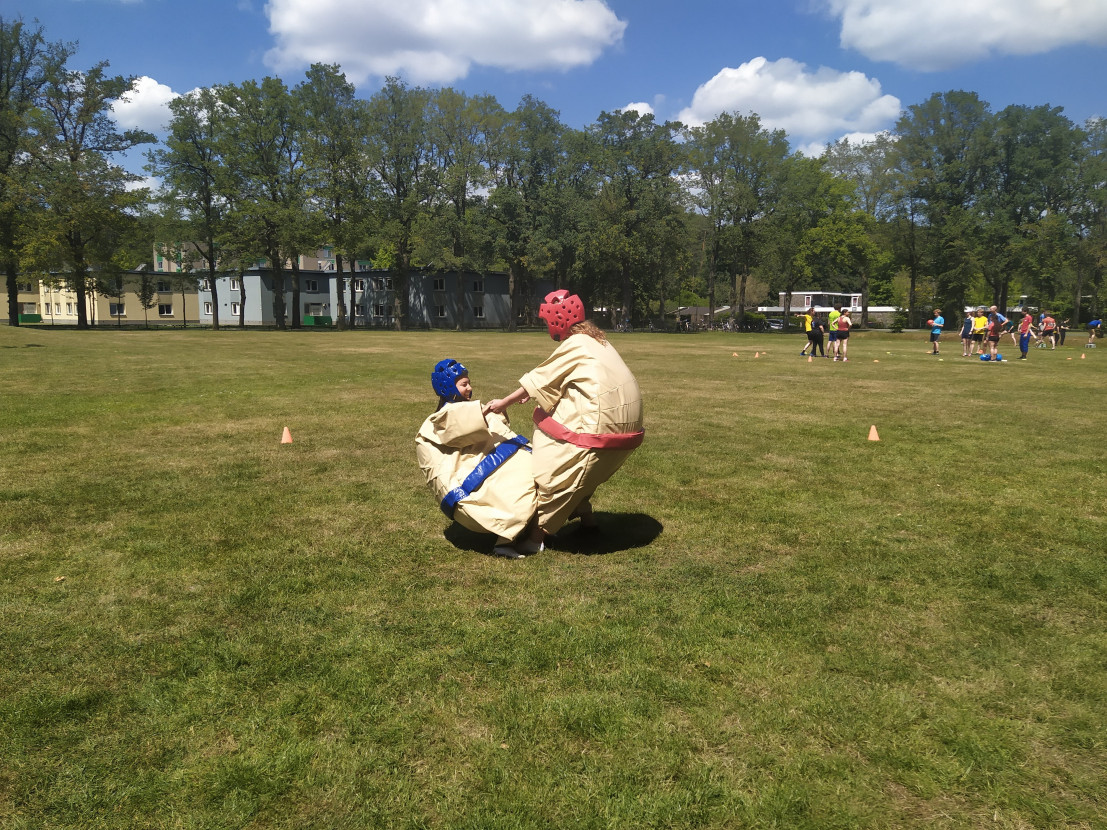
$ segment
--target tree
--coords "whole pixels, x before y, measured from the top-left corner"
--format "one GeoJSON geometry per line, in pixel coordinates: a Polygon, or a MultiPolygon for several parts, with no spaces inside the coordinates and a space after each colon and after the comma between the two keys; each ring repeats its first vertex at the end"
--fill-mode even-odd
{"type": "Polygon", "coordinates": [[[687,184],[691,200],[707,219],[704,246],[707,264],[709,314],[714,318],[716,274],[721,267],[730,268],[737,276],[731,287],[731,307],[736,308],[739,326],[743,321],[747,280],[759,262],[758,225],[775,200],[780,167],[789,152],[785,131],[763,129],[756,114],[743,116],[724,112],[703,126],[688,128],[687,184]]]}
{"type": "Polygon", "coordinates": [[[558,113],[542,102],[527,95],[507,117],[502,132],[497,138],[490,161],[491,173],[487,215],[492,225],[494,250],[507,266],[511,307],[509,330],[515,330],[518,320],[529,310],[522,308],[522,298],[530,296],[536,275],[556,270],[555,260],[566,268],[570,249],[575,251],[571,192],[573,179],[567,172],[566,129],[560,122],[558,113]],[[552,241],[555,237],[559,246],[555,249],[552,241]]]}
{"type": "Polygon", "coordinates": [[[230,178],[227,187],[238,191],[238,196],[230,209],[236,230],[245,237],[240,247],[252,248],[255,243],[246,240],[252,237],[264,251],[273,272],[273,312],[277,327],[284,330],[286,317],[284,261],[291,261],[292,271],[293,328],[299,328],[299,254],[318,241],[321,230],[321,223],[313,222],[307,208],[307,170],[303,150],[304,123],[299,105],[279,78],[267,77],[260,83],[252,81],[220,89],[220,102],[227,109],[224,154],[230,178]]]}
{"type": "MultiPolygon", "coordinates": [[[[367,118],[365,104],[354,97],[354,89],[336,65],[313,64],[308,71],[306,80],[296,87],[294,94],[299,100],[306,126],[303,136],[304,154],[308,174],[307,185],[310,204],[323,218],[326,231],[335,250],[338,306],[337,326],[341,329],[347,326],[344,263],[352,265],[364,235],[368,207],[368,186],[363,144],[367,118]]],[[[352,306],[349,320],[354,319],[352,306]]]]}
{"type": "Polygon", "coordinates": [[[19,326],[18,290],[19,256],[17,241],[22,206],[27,206],[21,195],[22,186],[19,179],[25,165],[21,163],[29,128],[29,117],[33,111],[38,96],[48,77],[58,73],[72,51],[72,46],[46,43],[42,27],[28,28],[21,19],[6,20],[0,15],[0,265],[6,276],[9,325],[19,326]]]}
{"type": "Polygon", "coordinates": [[[390,252],[394,274],[393,314],[397,331],[402,329],[409,319],[409,282],[417,224],[428,212],[436,191],[434,147],[428,128],[429,92],[422,88],[409,88],[395,77],[388,77],[382,89],[371,97],[368,107],[369,117],[367,140],[369,150],[368,163],[373,176],[375,227],[382,248],[390,252]]]}
{"type": "Polygon", "coordinates": [[[169,105],[172,115],[165,147],[148,152],[148,170],[155,175],[161,176],[165,186],[162,198],[170,212],[181,220],[172,224],[174,232],[181,235],[174,242],[193,242],[207,270],[212,299],[212,325],[217,331],[220,325],[217,275],[220,262],[219,238],[224,231],[227,204],[220,192],[220,182],[226,178],[221,148],[220,131],[223,117],[217,91],[207,87],[173,99],[169,105]]]}
{"type": "Polygon", "coordinates": [[[58,251],[69,273],[68,281],[77,298],[78,328],[88,328],[87,301],[91,288],[90,272],[111,257],[98,243],[134,209],[146,201],[146,189],[127,189],[140,179],[112,163],[111,156],[156,139],[147,132],[135,130],[120,132],[110,115],[111,103],[134,90],[135,79],[106,75],[107,62],[102,62],[85,72],[62,70],[51,73],[45,80],[37,113],[31,121],[29,151],[33,161],[33,197],[41,209],[34,227],[26,237],[25,253],[33,263],[49,260],[52,247],[58,251]]]}
{"type": "Polygon", "coordinates": [[[683,162],[682,152],[675,138],[680,125],[674,122],[657,124],[652,114],[641,115],[634,111],[618,111],[614,113],[603,113],[589,131],[596,148],[592,163],[599,180],[599,190],[591,205],[587,252],[591,294],[598,294],[610,308],[621,307],[620,321],[629,322],[636,318],[635,297],[647,297],[665,264],[660,255],[668,247],[666,238],[683,228],[681,196],[675,177],[683,162]]]}
{"type": "MultiPolygon", "coordinates": [[[[919,209],[922,223],[909,226],[912,233],[925,229],[924,246],[916,263],[929,270],[935,279],[937,296],[932,301],[946,305],[961,304],[977,273],[976,263],[997,287],[1008,270],[1001,254],[1007,249],[1003,227],[993,224],[986,239],[981,236],[985,195],[989,191],[996,166],[995,146],[992,140],[993,119],[988,106],[973,92],[953,91],[934,95],[924,103],[909,107],[897,124],[897,145],[903,165],[905,193],[919,209]]],[[[918,324],[912,289],[911,324],[918,324]]],[[[913,286],[919,275],[913,274],[913,286]]]]}

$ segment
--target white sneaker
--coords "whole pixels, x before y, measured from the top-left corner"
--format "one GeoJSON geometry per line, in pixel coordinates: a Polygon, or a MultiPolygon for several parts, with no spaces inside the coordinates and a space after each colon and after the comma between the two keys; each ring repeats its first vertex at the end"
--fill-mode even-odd
{"type": "Polygon", "coordinates": [[[514,549],[522,556],[529,555],[544,551],[544,543],[540,542],[535,542],[528,540],[524,540],[515,542],[514,549]]]}

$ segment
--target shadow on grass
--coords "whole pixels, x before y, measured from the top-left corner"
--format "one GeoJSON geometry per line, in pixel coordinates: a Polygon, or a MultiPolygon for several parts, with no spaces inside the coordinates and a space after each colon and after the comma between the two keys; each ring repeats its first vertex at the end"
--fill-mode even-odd
{"type": "MultiPolygon", "coordinates": [[[[613,513],[595,512],[598,531],[588,531],[581,528],[579,522],[572,522],[548,539],[546,544],[547,550],[583,555],[604,555],[646,546],[654,541],[663,532],[663,525],[652,517],[639,513],[613,513]]],[[[474,532],[455,523],[445,529],[444,538],[459,549],[490,555],[495,541],[495,535],[474,532]]]]}

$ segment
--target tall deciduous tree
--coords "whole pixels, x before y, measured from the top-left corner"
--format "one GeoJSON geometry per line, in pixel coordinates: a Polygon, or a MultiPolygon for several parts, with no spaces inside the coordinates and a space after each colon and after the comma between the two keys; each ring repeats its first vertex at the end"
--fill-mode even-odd
{"type": "Polygon", "coordinates": [[[383,247],[391,253],[394,274],[393,315],[397,330],[402,329],[409,321],[409,276],[412,268],[416,226],[427,213],[436,194],[434,146],[428,127],[429,92],[422,88],[410,88],[398,79],[390,77],[369,102],[369,119],[367,135],[368,157],[376,192],[374,201],[377,233],[383,247]]]}
{"type": "Polygon", "coordinates": [[[652,114],[641,115],[634,111],[618,111],[614,113],[603,113],[589,131],[597,147],[593,164],[600,179],[599,191],[593,203],[589,237],[589,264],[593,285],[609,307],[621,306],[620,321],[629,322],[635,317],[635,297],[647,297],[661,267],[660,252],[667,249],[666,238],[684,228],[677,220],[682,213],[681,192],[674,177],[682,164],[682,151],[675,139],[680,125],[672,122],[658,124],[652,114]]]}
{"type": "Polygon", "coordinates": [[[103,61],[87,71],[61,70],[50,74],[45,81],[28,145],[34,164],[34,195],[43,209],[24,249],[31,262],[45,262],[51,259],[49,248],[56,247],[69,274],[67,281],[77,297],[78,328],[88,328],[87,302],[92,285],[90,275],[93,268],[110,261],[111,253],[100,244],[118,223],[126,221],[126,213],[144,203],[149,193],[144,189],[128,189],[140,179],[112,162],[112,156],[156,139],[151,134],[136,130],[120,131],[110,114],[112,102],[132,92],[136,79],[106,75],[107,63],[103,61]]]}
{"type": "Polygon", "coordinates": [[[701,127],[688,129],[687,183],[693,203],[706,216],[708,236],[704,241],[707,267],[709,312],[714,317],[716,276],[721,267],[732,270],[737,277],[731,284],[730,300],[741,324],[744,313],[747,280],[759,262],[758,226],[775,201],[780,168],[788,153],[788,143],[784,130],[769,130],[762,127],[758,116],[723,113],[701,127]]]}
{"type": "Polygon", "coordinates": [[[208,88],[194,91],[170,101],[169,107],[172,114],[165,146],[149,152],[148,171],[161,177],[165,187],[163,198],[170,212],[181,217],[182,221],[174,224],[174,229],[181,237],[167,242],[194,242],[207,270],[212,299],[212,327],[217,330],[220,324],[217,275],[220,263],[219,239],[223,232],[227,205],[219,190],[220,180],[225,177],[225,166],[222,158],[220,129],[223,122],[217,90],[208,88]]]}
{"type": "Polygon", "coordinates": [[[23,207],[21,174],[26,168],[19,161],[25,148],[29,125],[28,119],[34,108],[40,92],[49,77],[58,74],[72,50],[72,46],[46,43],[42,27],[27,27],[20,17],[13,20],[0,16],[0,267],[6,275],[9,325],[19,325],[18,293],[19,255],[17,247],[18,228],[23,207]]]}
{"type": "Polygon", "coordinates": [[[345,265],[353,265],[367,231],[368,199],[364,143],[367,121],[365,103],[355,98],[355,90],[336,65],[312,64],[305,80],[293,91],[300,102],[306,126],[303,135],[304,152],[308,171],[309,200],[313,209],[321,214],[329,242],[334,245],[338,304],[337,326],[343,328],[355,318],[352,302],[348,317],[345,296],[345,265]]]}

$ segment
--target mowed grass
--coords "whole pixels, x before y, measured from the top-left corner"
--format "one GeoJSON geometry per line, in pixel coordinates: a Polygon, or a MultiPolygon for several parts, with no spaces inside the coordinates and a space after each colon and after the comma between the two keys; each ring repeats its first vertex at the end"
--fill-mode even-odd
{"type": "MultiPolygon", "coordinates": [[[[802,335],[612,335],[646,397],[647,442],[593,500],[605,535],[587,546],[567,526],[548,551],[520,562],[486,556],[493,540],[450,526],[426,491],[414,459],[413,434],[434,405],[429,368],[445,355],[465,362],[481,399],[505,394],[554,347],[545,334],[0,330],[0,826],[7,828],[686,828],[1107,827],[1107,441],[1107,349],[1085,350],[1078,336],[1064,349],[994,366],[963,358],[953,336],[941,361],[926,354],[925,334],[854,335],[849,364],[798,357],[802,335]]],[[[529,407],[516,407],[512,423],[530,435],[529,407]]]]}

